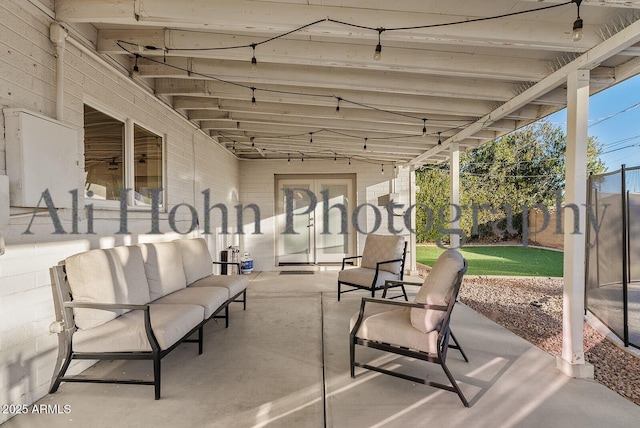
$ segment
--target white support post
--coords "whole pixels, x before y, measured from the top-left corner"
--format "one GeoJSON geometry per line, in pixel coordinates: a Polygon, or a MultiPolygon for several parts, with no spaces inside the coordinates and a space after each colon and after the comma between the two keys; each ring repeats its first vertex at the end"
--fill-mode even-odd
{"type": "MultiPolygon", "coordinates": [[[[416,258],[416,233],[410,233],[409,238],[409,245],[411,256],[409,262],[409,271],[410,275],[416,275],[418,274],[416,258]]],[[[416,195],[419,190],[416,186],[416,181],[415,168],[412,164],[409,169],[409,206],[415,206],[417,199],[416,195]]],[[[416,210],[414,209],[411,214],[410,225],[412,230],[416,230],[417,225],[416,220],[416,210]]]]}
{"type": "MultiPolygon", "coordinates": [[[[459,219],[456,220],[457,211],[455,207],[460,207],[460,154],[458,142],[451,143],[450,152],[450,160],[451,164],[450,177],[450,205],[451,203],[450,218],[451,222],[450,229],[459,229],[459,219]]],[[[460,235],[456,234],[450,234],[450,244],[451,248],[460,248],[460,235]]]]}
{"type": "Polygon", "coordinates": [[[570,377],[593,378],[593,366],[584,361],[584,314],[586,213],[585,209],[587,193],[586,189],[589,97],[589,80],[590,74],[588,70],[578,70],[568,74],[567,87],[567,130],[565,204],[563,220],[564,224],[564,286],[563,309],[563,338],[562,355],[557,358],[557,367],[570,377]],[[574,233],[574,209],[569,204],[579,207],[579,233],[574,233]]]}

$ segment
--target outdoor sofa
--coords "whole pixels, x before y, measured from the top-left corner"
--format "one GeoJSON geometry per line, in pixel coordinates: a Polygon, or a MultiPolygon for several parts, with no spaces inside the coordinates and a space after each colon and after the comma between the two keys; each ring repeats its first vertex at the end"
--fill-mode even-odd
{"type": "Polygon", "coordinates": [[[222,318],[229,325],[229,303],[241,302],[246,310],[246,292],[248,277],[240,275],[213,275],[213,262],[204,239],[199,238],[91,250],[71,256],[50,270],[52,281],[56,319],[49,329],[58,334],[59,344],[58,357],[50,387],[50,393],[56,392],[61,382],[87,382],[155,385],[155,399],[160,399],[161,373],[161,359],[183,342],[198,342],[199,354],[203,353],[203,326],[208,320],[222,318]],[[137,379],[109,379],[80,376],[64,376],[70,364],[74,360],[104,360],[133,359],[153,361],[153,381],[137,379]]]}

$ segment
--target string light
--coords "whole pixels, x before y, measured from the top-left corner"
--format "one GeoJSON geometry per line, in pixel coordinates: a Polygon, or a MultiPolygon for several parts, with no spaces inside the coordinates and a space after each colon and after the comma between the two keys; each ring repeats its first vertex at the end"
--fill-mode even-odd
{"type": "Polygon", "coordinates": [[[251,66],[253,71],[257,71],[257,60],[255,54],[255,50],[257,45],[254,43],[252,43],[251,46],[253,54],[251,61],[251,66]]]}
{"type": "Polygon", "coordinates": [[[287,161],[289,164],[291,160],[290,156],[290,153],[287,153],[287,161]]]}
{"type": "Polygon", "coordinates": [[[351,165],[351,158],[349,158],[348,161],[348,165],[351,165]]]}
{"type": "Polygon", "coordinates": [[[309,132],[310,138],[309,142],[312,143],[313,143],[313,132],[309,132]]]}
{"type": "Polygon", "coordinates": [[[384,164],[381,164],[381,174],[384,174],[384,164]]]}
{"type": "Polygon", "coordinates": [[[253,107],[256,107],[256,103],[255,92],[256,88],[254,87],[249,88],[252,90],[252,97],[251,102],[253,107]]]}
{"type": "Polygon", "coordinates": [[[426,137],[427,136],[427,132],[426,123],[427,119],[425,118],[423,118],[423,122],[422,137],[426,137]]]}
{"type": "Polygon", "coordinates": [[[576,3],[577,7],[577,18],[573,24],[572,41],[576,42],[580,41],[583,37],[583,21],[580,15],[580,6],[583,0],[572,0],[572,2],[576,3]]]}
{"type": "Polygon", "coordinates": [[[140,57],[140,56],[137,52],[135,55],[135,62],[133,68],[133,75],[138,75],[139,73],[138,61],[140,57]]]}
{"type": "Polygon", "coordinates": [[[367,142],[368,138],[365,137],[364,139],[364,143],[363,150],[367,150],[367,142]]]}
{"type": "Polygon", "coordinates": [[[337,97],[336,115],[337,114],[340,112],[340,102],[342,99],[341,97],[337,97]]]}
{"type": "Polygon", "coordinates": [[[382,49],[381,42],[381,33],[386,30],[383,28],[379,28],[377,29],[378,33],[378,43],[375,49],[375,50],[373,58],[374,60],[379,61],[381,58],[381,53],[382,49]]]}
{"type": "Polygon", "coordinates": [[[438,145],[441,145],[442,144],[441,137],[441,132],[436,133],[438,134],[438,145]]]}
{"type": "Polygon", "coordinates": [[[252,135],[250,138],[251,146],[254,147],[255,147],[255,139],[252,135]]]}
{"type": "Polygon", "coordinates": [[[334,153],[334,162],[337,161],[337,155],[338,154],[334,153]]]}

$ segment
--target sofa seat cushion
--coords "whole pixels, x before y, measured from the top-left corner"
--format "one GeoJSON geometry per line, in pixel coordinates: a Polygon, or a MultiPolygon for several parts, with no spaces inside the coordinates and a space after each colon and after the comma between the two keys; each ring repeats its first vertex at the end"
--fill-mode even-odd
{"type": "Polygon", "coordinates": [[[162,297],[154,301],[153,304],[182,304],[199,305],[204,308],[204,318],[208,318],[214,314],[216,310],[225,304],[229,298],[229,294],[227,289],[222,287],[200,287],[196,288],[189,288],[183,289],[162,297]]]}
{"type": "MultiPolygon", "coordinates": [[[[369,234],[366,239],[362,257],[361,267],[372,269],[376,269],[377,263],[382,261],[403,259],[405,238],[403,236],[393,235],[381,235],[369,234]]],[[[402,266],[401,262],[381,264],[379,269],[393,273],[398,274],[400,273],[402,266]]]]}
{"type": "MultiPolygon", "coordinates": [[[[375,269],[363,268],[352,268],[340,271],[338,275],[338,281],[369,287],[371,288],[375,274],[375,269]]],[[[386,280],[398,280],[400,275],[386,271],[380,270],[374,286],[376,288],[383,287],[386,280]]]]}
{"type": "Polygon", "coordinates": [[[229,298],[233,297],[244,291],[247,288],[249,281],[248,277],[239,275],[211,275],[201,279],[190,285],[190,287],[208,287],[210,286],[226,288],[229,292],[229,298]]]}
{"type": "MultiPolygon", "coordinates": [[[[88,330],[77,330],[73,337],[73,352],[131,352],[152,351],[145,331],[144,312],[135,309],[106,323],[88,330]]],[[[201,305],[167,304],[150,304],[150,318],[153,331],[162,351],[169,348],[204,320],[204,309],[201,305]]]]}
{"type": "MultiPolygon", "coordinates": [[[[423,333],[412,326],[410,316],[410,308],[402,308],[398,309],[388,310],[365,317],[356,335],[357,337],[383,343],[392,344],[432,354],[437,354],[437,342],[438,332],[423,333]]],[[[358,318],[358,312],[350,319],[350,331],[352,330],[358,318]]]]}
{"type": "MultiPolygon", "coordinates": [[[[109,249],[96,249],[70,256],[65,261],[67,277],[75,302],[90,303],[147,304],[151,299],[142,256],[140,248],[136,246],[122,246],[109,249]]],[[[100,325],[111,320],[127,311],[105,311],[92,309],[76,308],[74,312],[75,325],[80,329],[89,329],[100,325]]]]}
{"type": "Polygon", "coordinates": [[[191,284],[200,279],[209,276],[213,274],[213,262],[205,240],[200,237],[195,239],[181,239],[173,241],[179,248],[181,253],[187,284],[191,284]]]}
{"type": "MultiPolygon", "coordinates": [[[[423,303],[434,305],[447,306],[452,298],[456,298],[452,294],[458,276],[458,272],[464,268],[464,259],[459,251],[450,249],[441,254],[426,278],[415,298],[416,303],[423,303]]],[[[422,332],[427,333],[439,328],[440,323],[445,316],[445,312],[427,309],[411,308],[411,321],[414,327],[422,332]]]]}
{"type": "Polygon", "coordinates": [[[148,281],[151,300],[155,300],[161,297],[186,287],[187,283],[184,271],[180,248],[172,242],[163,242],[159,243],[139,244],[143,258],[145,273],[148,281]]]}

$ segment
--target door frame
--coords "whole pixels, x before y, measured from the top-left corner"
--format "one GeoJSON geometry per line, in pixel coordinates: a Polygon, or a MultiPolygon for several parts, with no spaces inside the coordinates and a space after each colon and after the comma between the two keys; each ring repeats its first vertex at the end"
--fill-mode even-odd
{"type": "Polygon", "coordinates": [[[348,252],[338,254],[333,258],[329,256],[319,254],[318,244],[321,240],[322,222],[322,196],[319,192],[321,185],[325,182],[337,180],[348,181],[348,194],[347,218],[350,220],[350,214],[355,207],[357,190],[356,174],[274,174],[274,204],[276,220],[275,238],[274,242],[275,266],[297,264],[316,265],[341,263],[343,257],[350,255],[355,251],[356,239],[355,227],[347,220],[348,252]],[[318,199],[315,211],[310,214],[310,230],[309,243],[310,253],[307,258],[303,257],[289,257],[285,254],[281,254],[283,246],[283,233],[285,222],[285,216],[280,183],[298,181],[302,184],[309,184],[309,188],[318,199]]]}

